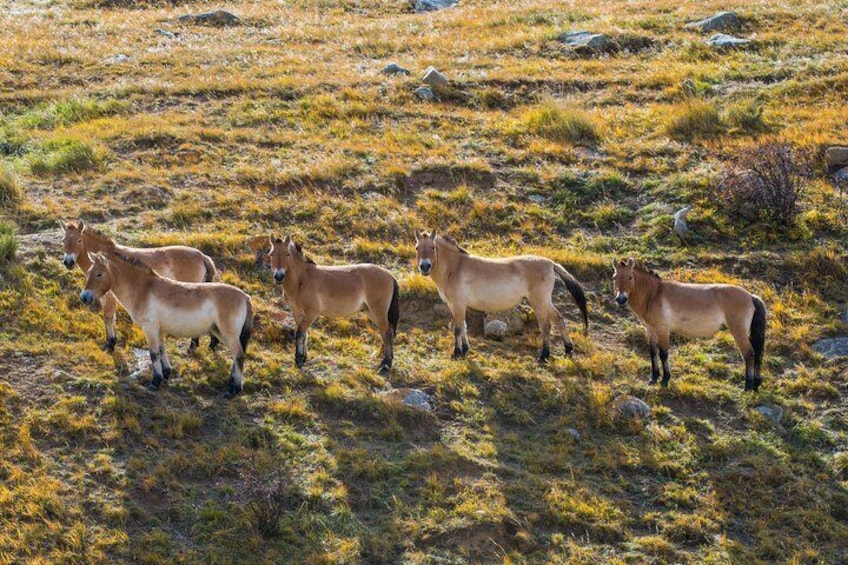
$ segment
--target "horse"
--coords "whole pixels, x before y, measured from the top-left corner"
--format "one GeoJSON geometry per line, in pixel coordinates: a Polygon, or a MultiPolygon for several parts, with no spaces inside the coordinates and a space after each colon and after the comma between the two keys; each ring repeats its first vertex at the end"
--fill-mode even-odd
{"type": "MultiPolygon", "coordinates": [[[[153,248],[136,248],[119,245],[111,238],[80,220],[76,222],[60,222],[64,232],[63,243],[64,256],[63,263],[70,271],[76,264],[85,274],[91,266],[88,256],[89,252],[116,252],[128,257],[136,258],[164,277],[185,282],[211,282],[216,274],[216,268],[211,258],[194,248],[183,246],[172,246],[153,248]]],[[[103,311],[103,317],[106,333],[106,340],[101,349],[113,352],[117,341],[114,327],[117,302],[111,293],[105,293],[100,301],[103,311]]],[[[193,338],[188,351],[194,350],[199,345],[199,339],[193,338]]],[[[213,334],[209,347],[213,351],[219,342],[213,334]]]]}
{"type": "Polygon", "coordinates": [[[562,337],[567,355],[573,353],[574,347],[568,333],[565,318],[553,304],[552,295],[556,280],[563,282],[575,301],[581,313],[585,334],[588,330],[588,323],[586,299],[582,286],[572,274],[550,259],[533,255],[526,255],[501,258],[486,258],[470,254],[453,240],[436,232],[424,233],[415,231],[418,270],[425,276],[431,277],[437,287],[440,297],[447,305],[452,317],[455,340],[453,354],[454,359],[465,357],[469,350],[465,319],[467,307],[486,312],[505,311],[517,305],[526,298],[535,312],[542,335],[542,345],[537,361],[543,364],[550,358],[550,337],[552,322],[556,323],[562,337]]]}
{"type": "Polygon", "coordinates": [[[230,349],[233,359],[227,395],[233,397],[242,391],[244,360],[253,325],[253,310],[250,298],[245,292],[231,285],[220,283],[190,283],[177,281],[161,276],[138,258],[124,255],[116,251],[87,254],[90,266],[86,274],[85,286],[79,297],[89,306],[110,292],[129,313],[133,321],[143,329],[147,340],[154,378],[147,387],[154,391],[172,374],[163,339],[164,335],[195,338],[210,332],[230,349]]]}
{"type": "Polygon", "coordinates": [[[383,340],[382,359],[377,372],[384,375],[388,373],[393,363],[393,342],[396,335],[399,316],[399,286],[395,278],[388,270],[374,264],[357,264],[342,266],[321,266],[305,256],[301,246],[288,235],[285,240],[273,236],[269,238],[271,268],[275,282],[283,285],[285,299],[296,322],[295,346],[295,363],[298,368],[302,368],[307,359],[308,328],[321,316],[332,317],[346,317],[360,311],[364,304],[370,319],[378,328],[383,340]]]}
{"type": "Polygon", "coordinates": [[[765,341],[766,309],[762,300],[739,286],[726,284],[695,284],[664,280],[631,257],[626,261],[613,261],[613,283],[616,303],[621,307],[628,305],[645,327],[649,339],[652,370],[650,384],[656,384],[659,377],[658,355],[662,364],[662,386],[667,388],[671,374],[668,361],[669,340],[671,332],[692,338],[708,338],[724,327],[728,328],[745,361],[745,390],[757,391],[761,383],[761,367],[765,341]]]}

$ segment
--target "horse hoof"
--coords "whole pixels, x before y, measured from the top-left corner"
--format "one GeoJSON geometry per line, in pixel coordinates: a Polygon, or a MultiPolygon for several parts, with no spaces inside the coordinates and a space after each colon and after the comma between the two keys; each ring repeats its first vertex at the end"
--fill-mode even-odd
{"type": "Polygon", "coordinates": [[[306,356],[300,356],[296,355],[295,359],[295,363],[297,367],[297,368],[301,368],[305,365],[306,361],[306,356]]]}
{"type": "Polygon", "coordinates": [[[160,387],[152,382],[147,385],[147,390],[151,392],[156,392],[158,389],[160,387]]]}
{"type": "Polygon", "coordinates": [[[228,389],[225,395],[226,399],[231,399],[235,397],[242,392],[242,388],[231,385],[228,389]]]}
{"type": "Polygon", "coordinates": [[[163,368],[163,370],[162,377],[164,381],[168,381],[173,371],[169,368],[163,368]]]}
{"type": "Polygon", "coordinates": [[[116,338],[108,338],[104,344],[100,347],[103,351],[111,353],[114,352],[116,346],[117,340],[116,338]]]}
{"type": "Polygon", "coordinates": [[[661,386],[664,388],[668,388],[669,384],[669,380],[667,379],[663,379],[661,382],[661,386]]]}
{"type": "Polygon", "coordinates": [[[565,344],[565,351],[566,355],[571,356],[574,352],[574,348],[573,344],[569,343],[565,344]]]}
{"type": "Polygon", "coordinates": [[[656,385],[658,382],[658,378],[654,377],[656,378],[651,378],[648,384],[651,385],[656,385]]]}

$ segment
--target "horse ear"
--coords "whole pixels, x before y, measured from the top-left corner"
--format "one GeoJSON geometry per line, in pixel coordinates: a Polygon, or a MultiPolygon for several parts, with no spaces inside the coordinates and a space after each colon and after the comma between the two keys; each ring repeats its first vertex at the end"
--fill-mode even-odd
{"type": "Polygon", "coordinates": [[[97,259],[97,254],[92,252],[87,252],[87,256],[89,260],[91,263],[95,263],[97,259]]]}
{"type": "Polygon", "coordinates": [[[417,244],[421,238],[421,233],[416,229],[415,231],[414,229],[414,234],[416,242],[417,244]]]}
{"type": "Polygon", "coordinates": [[[288,236],[287,234],[285,241],[283,241],[287,244],[291,243],[293,240],[293,239],[290,233],[288,236]]]}
{"type": "Polygon", "coordinates": [[[434,227],[432,230],[431,228],[430,236],[429,236],[431,239],[436,237],[436,230],[434,227]]]}
{"type": "Polygon", "coordinates": [[[626,264],[629,267],[633,267],[635,264],[635,260],[633,257],[629,257],[626,264]]]}
{"type": "Polygon", "coordinates": [[[82,219],[78,219],[78,228],[81,230],[85,229],[86,226],[85,225],[83,220],[82,219]]]}
{"type": "Polygon", "coordinates": [[[617,262],[615,258],[613,258],[612,261],[612,267],[614,271],[614,273],[617,269],[617,262]]]}

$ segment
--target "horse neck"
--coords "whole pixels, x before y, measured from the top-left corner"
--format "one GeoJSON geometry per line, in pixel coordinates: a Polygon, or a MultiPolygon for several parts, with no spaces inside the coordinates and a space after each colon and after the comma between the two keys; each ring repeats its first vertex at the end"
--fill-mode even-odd
{"type": "Polygon", "coordinates": [[[438,257],[434,265],[430,276],[438,285],[445,282],[451,271],[453,266],[461,259],[459,251],[447,245],[437,246],[438,257]]]}
{"type": "Polygon", "coordinates": [[[283,285],[287,292],[297,288],[304,277],[308,276],[308,271],[310,267],[315,267],[315,266],[299,259],[293,259],[289,265],[283,285]]]}
{"type": "Polygon", "coordinates": [[[131,313],[135,312],[138,308],[150,283],[156,276],[128,265],[123,265],[117,262],[110,263],[110,275],[112,279],[112,284],[111,291],[122,305],[131,313]]]}
{"type": "Polygon", "coordinates": [[[634,288],[634,292],[631,294],[630,301],[631,309],[641,317],[644,317],[658,290],[661,283],[659,279],[652,275],[641,272],[634,269],[633,273],[637,283],[634,288]]]}

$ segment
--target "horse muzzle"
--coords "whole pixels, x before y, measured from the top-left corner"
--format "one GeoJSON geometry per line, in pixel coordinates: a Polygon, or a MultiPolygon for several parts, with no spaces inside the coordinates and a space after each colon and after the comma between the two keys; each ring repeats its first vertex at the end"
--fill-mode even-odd
{"type": "Polygon", "coordinates": [[[283,269],[276,269],[273,274],[274,280],[278,283],[280,283],[284,281],[286,275],[286,271],[283,269]]]}
{"type": "Polygon", "coordinates": [[[622,293],[620,293],[616,296],[615,300],[619,307],[623,307],[627,304],[628,300],[628,296],[622,293]]]}
{"type": "Polygon", "coordinates": [[[419,271],[420,271],[422,275],[427,276],[429,275],[432,269],[432,265],[429,260],[426,260],[419,263],[419,271]]]}
{"type": "Polygon", "coordinates": [[[95,300],[93,292],[89,290],[85,290],[80,294],[80,298],[82,302],[88,305],[92,305],[95,300]]]}
{"type": "Polygon", "coordinates": [[[64,258],[63,263],[66,268],[70,270],[74,267],[76,262],[75,257],[71,254],[67,254],[64,258]]]}

